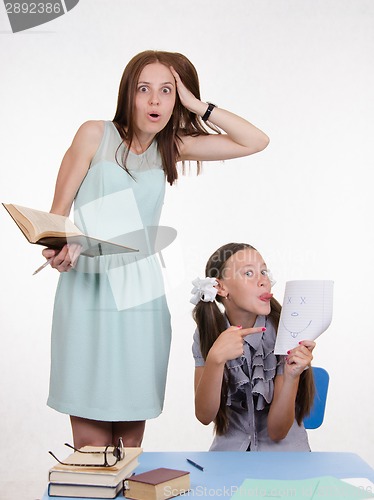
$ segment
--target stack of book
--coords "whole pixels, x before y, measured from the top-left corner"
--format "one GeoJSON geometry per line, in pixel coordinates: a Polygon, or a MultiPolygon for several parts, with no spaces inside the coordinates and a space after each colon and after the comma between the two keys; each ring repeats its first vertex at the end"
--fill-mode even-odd
{"type": "MultiPolygon", "coordinates": [[[[52,497],[95,498],[115,498],[122,491],[123,485],[123,481],[131,476],[138,465],[138,457],[142,452],[142,448],[125,448],[125,456],[113,466],[109,467],[81,467],[74,465],[67,465],[57,464],[49,470],[48,495],[52,497]]],[[[100,463],[99,460],[103,460],[102,455],[91,455],[74,452],[62,461],[66,464],[73,464],[86,463],[90,458],[89,464],[100,463]]],[[[87,452],[94,451],[99,451],[103,448],[86,446],[80,450],[87,452]]]]}

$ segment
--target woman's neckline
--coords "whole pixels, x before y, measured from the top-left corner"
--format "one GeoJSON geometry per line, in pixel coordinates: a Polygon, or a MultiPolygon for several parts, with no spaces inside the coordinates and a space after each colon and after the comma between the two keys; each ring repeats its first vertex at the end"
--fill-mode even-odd
{"type": "Polygon", "coordinates": [[[122,138],[117,128],[113,122],[114,121],[110,121],[110,122],[118,136],[121,141],[123,146],[129,151],[129,154],[133,155],[136,157],[141,157],[146,154],[149,149],[153,146],[155,142],[155,137],[152,141],[146,150],[139,154],[135,152],[128,148],[126,144],[122,138]]]}

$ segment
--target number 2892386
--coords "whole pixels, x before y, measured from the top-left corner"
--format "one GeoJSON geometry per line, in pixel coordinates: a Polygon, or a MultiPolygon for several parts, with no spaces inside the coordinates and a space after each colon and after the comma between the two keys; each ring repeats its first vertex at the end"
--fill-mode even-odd
{"type": "Polygon", "coordinates": [[[21,3],[16,2],[12,3],[5,3],[6,11],[9,14],[34,14],[32,13],[41,14],[57,14],[61,12],[62,8],[60,3],[55,3],[51,2],[43,3],[32,2],[28,3],[25,2],[21,3]]]}

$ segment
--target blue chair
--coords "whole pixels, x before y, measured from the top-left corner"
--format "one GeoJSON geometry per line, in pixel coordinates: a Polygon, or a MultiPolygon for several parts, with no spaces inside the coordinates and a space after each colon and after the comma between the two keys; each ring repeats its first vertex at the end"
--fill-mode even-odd
{"type": "Polygon", "coordinates": [[[328,389],[329,381],[329,376],[328,372],[324,369],[319,367],[312,367],[315,383],[316,391],[310,415],[304,418],[303,422],[306,429],[315,429],[321,426],[324,418],[325,408],[328,389]]]}

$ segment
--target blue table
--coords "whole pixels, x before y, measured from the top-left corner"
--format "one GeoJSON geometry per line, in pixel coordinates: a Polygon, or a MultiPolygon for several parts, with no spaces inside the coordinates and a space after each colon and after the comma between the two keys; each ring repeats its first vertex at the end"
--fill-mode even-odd
{"type": "MultiPolygon", "coordinates": [[[[374,470],[355,453],[329,452],[265,452],[261,453],[249,452],[144,452],[139,458],[140,463],[135,472],[139,473],[159,467],[165,467],[189,471],[191,475],[191,489],[195,490],[196,496],[203,498],[212,498],[212,496],[220,496],[224,498],[230,498],[230,490],[234,493],[235,488],[241,485],[246,478],[261,479],[304,479],[322,476],[333,476],[339,478],[367,478],[374,483],[374,470]],[[190,459],[204,467],[203,472],[188,463],[185,458],[190,459]]],[[[47,500],[51,498],[46,493],[41,500],[47,500]]],[[[59,500],[66,500],[61,496],[59,500]]]]}

